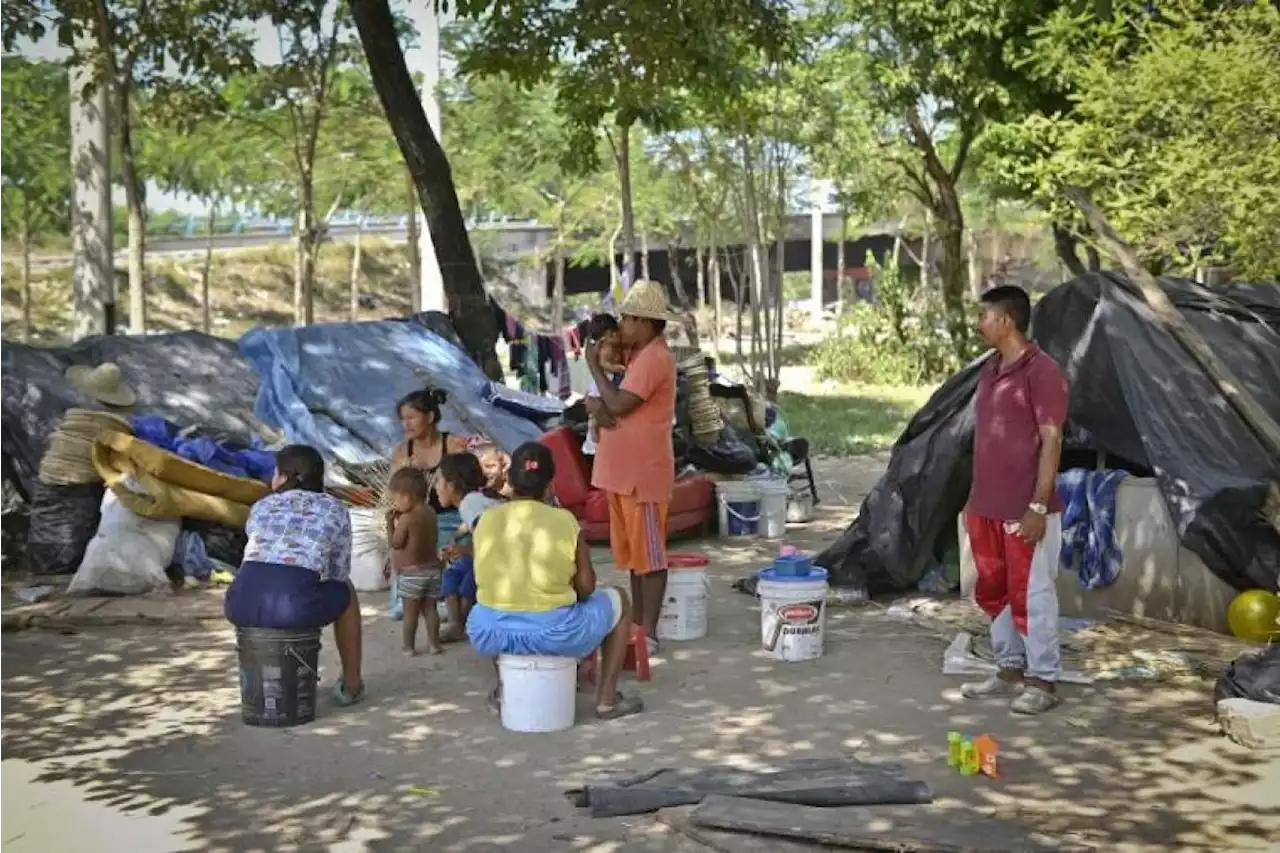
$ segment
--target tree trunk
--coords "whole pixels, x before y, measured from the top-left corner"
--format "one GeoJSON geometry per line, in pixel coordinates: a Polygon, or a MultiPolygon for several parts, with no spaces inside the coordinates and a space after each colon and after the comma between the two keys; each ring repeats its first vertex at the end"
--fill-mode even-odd
{"type": "Polygon", "coordinates": [[[213,199],[211,203],[207,225],[206,252],[201,274],[202,331],[206,334],[211,334],[212,327],[211,296],[210,278],[213,255],[216,220],[217,200],[213,199]]]}
{"type": "Polygon", "coordinates": [[[418,205],[417,193],[412,174],[406,171],[409,207],[408,211],[407,228],[409,271],[411,282],[411,307],[414,314],[422,311],[422,295],[421,290],[422,262],[419,244],[419,224],[417,219],[418,205]]]}
{"type": "Polygon", "coordinates": [[[369,68],[371,78],[410,172],[423,210],[443,276],[452,321],[466,350],[490,377],[501,382],[504,374],[495,349],[498,333],[462,215],[448,160],[428,121],[412,77],[408,69],[388,0],[361,0],[350,5],[369,68]]]}
{"type": "Polygon", "coordinates": [[[708,283],[711,290],[712,314],[713,318],[712,333],[713,351],[718,365],[721,355],[720,344],[722,332],[722,302],[719,251],[714,240],[710,246],[710,256],[708,272],[708,283]]]}
{"type": "Polygon", "coordinates": [[[318,237],[315,223],[313,187],[309,176],[304,175],[300,185],[300,209],[298,215],[298,232],[296,244],[294,302],[294,326],[308,326],[314,322],[314,258],[318,237]]]}
{"type": "Polygon", "coordinates": [[[146,334],[146,263],[145,252],[146,228],[145,184],[139,174],[133,147],[130,99],[130,80],[125,79],[118,87],[119,94],[116,117],[121,155],[121,175],[125,188],[128,217],[129,330],[131,334],[146,334]]]}
{"type": "Polygon", "coordinates": [[[641,277],[646,280],[650,280],[650,251],[647,232],[640,233],[641,251],[641,277]]]}
{"type": "Polygon", "coordinates": [[[926,212],[921,251],[920,272],[918,286],[923,290],[927,292],[929,286],[932,263],[932,243],[933,221],[931,213],[926,212]]]}
{"type": "Polygon", "coordinates": [[[34,331],[31,298],[31,279],[30,244],[31,234],[29,205],[24,199],[23,204],[22,224],[19,237],[21,254],[22,331],[23,340],[27,342],[31,341],[34,331]]]}
{"type": "Polygon", "coordinates": [[[707,301],[706,296],[706,270],[704,266],[704,252],[702,244],[700,242],[695,245],[696,280],[695,282],[696,294],[696,303],[699,311],[704,309],[707,301]]]}
{"type": "Polygon", "coordinates": [[[983,290],[982,283],[981,268],[979,263],[978,238],[973,231],[969,229],[966,233],[969,296],[976,301],[981,295],[983,290]]]}
{"type": "Polygon", "coordinates": [[[846,269],[847,264],[846,249],[846,243],[848,235],[848,217],[846,211],[841,212],[841,226],[836,255],[836,294],[837,306],[836,310],[837,322],[837,328],[839,324],[839,318],[843,315],[844,309],[846,269]]]}
{"type": "Polygon", "coordinates": [[[681,238],[677,236],[668,243],[668,257],[673,289],[676,295],[676,304],[678,312],[682,317],[682,323],[689,345],[693,347],[700,347],[700,340],[697,319],[692,310],[680,270],[680,261],[682,245],[681,238]]]}
{"type": "Polygon", "coordinates": [[[776,238],[776,276],[773,281],[773,290],[770,295],[774,308],[773,327],[773,336],[769,342],[767,349],[768,368],[766,378],[766,394],[769,400],[776,401],[780,383],[780,356],[785,323],[784,310],[783,290],[785,271],[785,248],[786,236],[784,228],[785,220],[781,220],[776,238]]]}
{"type": "Polygon", "coordinates": [[[1077,250],[1080,241],[1069,229],[1058,222],[1052,222],[1051,231],[1054,241],[1055,251],[1059,259],[1073,277],[1080,277],[1086,275],[1089,271],[1080,260],[1077,250]]]}
{"type": "Polygon", "coordinates": [[[358,320],[360,308],[359,301],[359,287],[362,257],[362,237],[364,222],[364,217],[360,216],[357,221],[352,255],[349,284],[350,292],[350,319],[354,322],[358,320]]]}
{"type": "Polygon", "coordinates": [[[1087,243],[1085,247],[1088,266],[1088,271],[1093,272],[1101,271],[1102,267],[1101,257],[1097,249],[1093,244],[1087,243]]]}
{"type": "Polygon", "coordinates": [[[635,280],[636,234],[631,177],[630,146],[630,138],[631,124],[617,126],[618,138],[616,149],[616,162],[621,199],[622,219],[622,238],[624,258],[624,277],[629,287],[635,280]]]}
{"type": "Polygon", "coordinates": [[[955,351],[963,358],[967,351],[971,324],[965,307],[966,267],[964,252],[964,219],[955,183],[944,171],[935,176],[936,206],[934,212],[941,229],[942,268],[941,272],[943,301],[946,312],[949,329],[955,351]]]}
{"type": "Polygon", "coordinates": [[[558,334],[561,330],[564,320],[566,294],[565,293],[566,257],[565,244],[565,220],[566,204],[562,202],[558,205],[555,237],[554,268],[553,289],[550,314],[550,327],[552,331],[558,334]]]}

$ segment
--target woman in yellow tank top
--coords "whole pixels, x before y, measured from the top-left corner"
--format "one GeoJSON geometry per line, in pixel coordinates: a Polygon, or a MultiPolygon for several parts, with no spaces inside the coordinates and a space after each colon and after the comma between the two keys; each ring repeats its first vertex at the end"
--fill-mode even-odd
{"type": "MultiPolygon", "coordinates": [[[[505,505],[491,507],[481,517],[472,533],[477,598],[467,620],[467,635],[479,654],[496,660],[499,655],[542,655],[582,659],[601,647],[601,664],[596,711],[597,718],[610,719],[637,713],[644,708],[639,697],[624,697],[616,688],[631,633],[630,606],[625,593],[618,588],[598,588],[587,544],[572,513],[546,504],[555,471],[550,450],[536,442],[527,442],[512,454],[508,477],[514,498],[505,505]]],[[[495,705],[499,697],[500,683],[489,699],[495,705]]]]}

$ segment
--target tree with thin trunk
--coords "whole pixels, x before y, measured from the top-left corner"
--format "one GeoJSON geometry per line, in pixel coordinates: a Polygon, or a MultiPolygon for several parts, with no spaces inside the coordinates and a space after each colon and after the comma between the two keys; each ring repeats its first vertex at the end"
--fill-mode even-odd
{"type": "Polygon", "coordinates": [[[3,161],[3,200],[1,221],[5,237],[17,240],[21,257],[22,332],[24,340],[30,340],[34,333],[31,286],[31,253],[34,242],[43,234],[63,231],[69,224],[71,186],[70,161],[70,103],[67,71],[56,63],[33,61],[14,56],[5,56],[2,65],[0,107],[3,113],[4,144],[0,149],[3,161]]]}
{"type": "Polygon", "coordinates": [[[1027,71],[1014,61],[1053,4],[996,0],[956,0],[942,5],[929,0],[904,0],[890,5],[870,0],[832,0],[831,31],[833,42],[865,60],[869,83],[867,95],[874,114],[874,128],[882,145],[882,157],[899,168],[905,189],[932,215],[940,247],[941,288],[952,344],[961,357],[968,353],[971,322],[965,306],[967,263],[964,250],[965,221],[959,184],[973,145],[983,131],[1034,95],[1027,71]]]}
{"type": "Polygon", "coordinates": [[[258,66],[252,73],[238,76],[224,91],[224,105],[230,117],[273,141],[276,153],[264,161],[267,173],[260,185],[266,191],[258,203],[270,212],[295,216],[294,324],[309,325],[315,320],[315,269],[319,250],[327,236],[328,221],[346,200],[340,190],[323,191],[320,168],[342,170],[341,162],[324,161],[324,145],[347,134],[350,114],[364,111],[369,88],[361,85],[360,51],[348,6],[320,0],[300,0],[287,6],[272,20],[280,58],[278,64],[258,66]]]}
{"type": "Polygon", "coordinates": [[[499,4],[468,0],[457,4],[460,15],[476,18],[480,33],[473,46],[458,57],[465,72],[504,73],[525,84],[555,81],[560,108],[574,131],[565,164],[593,171],[598,161],[598,139],[602,132],[608,141],[620,193],[621,241],[624,274],[634,282],[636,275],[637,230],[633,168],[635,155],[633,134],[639,125],[658,133],[679,125],[688,93],[696,91],[727,105],[741,88],[737,71],[743,51],[761,47],[778,52],[790,39],[789,6],[780,0],[688,0],[674,5],[663,0],[634,0],[628,3],[602,4],[579,0],[560,4],[536,0],[499,4]]]}
{"type": "Polygon", "coordinates": [[[182,127],[161,124],[157,121],[143,122],[140,127],[138,158],[143,168],[164,191],[197,199],[205,206],[205,251],[199,278],[201,329],[209,335],[214,329],[214,307],[212,293],[212,275],[215,238],[218,232],[218,214],[224,205],[235,205],[251,195],[250,186],[257,173],[253,165],[260,162],[264,153],[257,145],[263,141],[260,135],[244,132],[225,116],[214,115],[192,124],[184,122],[182,127]]]}

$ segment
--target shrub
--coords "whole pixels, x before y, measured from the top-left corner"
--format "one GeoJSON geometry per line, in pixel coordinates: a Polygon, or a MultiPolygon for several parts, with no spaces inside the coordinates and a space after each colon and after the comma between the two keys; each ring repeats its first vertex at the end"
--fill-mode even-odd
{"type": "Polygon", "coordinates": [[[818,345],[809,357],[819,379],[882,385],[919,385],[939,382],[950,376],[981,351],[981,343],[971,339],[971,345],[962,358],[957,352],[947,328],[946,316],[939,298],[933,295],[912,294],[896,273],[882,269],[877,271],[876,301],[872,304],[858,303],[839,320],[836,333],[818,345]]]}

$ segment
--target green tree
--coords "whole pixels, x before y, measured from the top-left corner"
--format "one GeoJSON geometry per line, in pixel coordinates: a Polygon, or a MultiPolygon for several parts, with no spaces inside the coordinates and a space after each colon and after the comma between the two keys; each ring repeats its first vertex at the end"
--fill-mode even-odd
{"type": "Polygon", "coordinates": [[[7,47],[19,36],[38,38],[49,28],[57,29],[60,41],[71,48],[70,65],[92,70],[92,85],[107,87],[114,137],[120,153],[120,179],[124,186],[128,210],[129,312],[131,332],[142,333],[146,328],[145,238],[146,226],[146,175],[139,170],[134,141],[137,95],[149,97],[153,111],[170,110],[176,115],[196,113],[232,71],[252,64],[252,40],[242,20],[253,8],[245,0],[40,0],[22,0],[5,6],[4,39],[7,47]]]}
{"type": "Polygon", "coordinates": [[[1152,269],[1187,274],[1207,264],[1229,264],[1247,278],[1274,280],[1280,272],[1280,17],[1273,3],[1186,3],[1161,7],[1159,16],[1126,6],[1099,20],[1063,9],[1041,29],[1029,59],[1040,78],[1068,93],[1069,109],[1055,112],[1036,111],[1011,127],[1001,127],[994,164],[1009,184],[1065,222],[1074,215],[1063,188],[1074,185],[1087,189],[1109,219],[1152,269]]]}
{"type": "Polygon", "coordinates": [[[559,110],[568,119],[572,134],[566,162],[585,171],[597,168],[601,130],[609,142],[621,196],[621,229],[625,270],[633,279],[637,235],[632,177],[632,130],[638,123],[658,133],[679,125],[686,93],[696,91],[725,103],[741,89],[740,67],[744,54],[755,45],[779,52],[790,37],[786,4],[777,0],[690,0],[677,4],[647,0],[625,3],[579,0],[570,3],[528,2],[497,4],[469,0],[459,4],[460,14],[478,19],[479,36],[459,59],[464,72],[503,73],[524,84],[556,82],[559,110]]]}
{"type": "Polygon", "coordinates": [[[869,81],[868,96],[876,117],[875,125],[885,156],[901,170],[905,189],[930,211],[940,234],[942,288],[953,342],[959,352],[966,349],[970,326],[963,302],[967,272],[964,254],[964,217],[958,185],[974,143],[986,128],[1032,96],[1026,71],[1014,63],[1030,40],[1032,30],[1056,4],[1039,0],[954,0],[943,5],[929,0],[903,0],[889,5],[871,0],[834,0],[835,37],[845,46],[866,56],[869,81]]]}
{"type": "Polygon", "coordinates": [[[368,115],[370,90],[360,66],[360,51],[347,5],[315,0],[289,4],[273,22],[280,54],[279,63],[260,66],[233,79],[223,92],[223,107],[232,119],[272,142],[269,156],[264,159],[258,203],[267,210],[296,217],[295,238],[294,317],[297,325],[310,325],[314,320],[315,265],[328,220],[345,199],[340,180],[326,183],[319,179],[325,158],[332,169],[341,170],[337,147],[329,144],[334,134],[346,135],[350,123],[368,115]]]}
{"type": "Polygon", "coordinates": [[[139,156],[142,167],[164,191],[188,195],[201,201],[206,207],[206,244],[199,285],[203,332],[212,333],[212,302],[210,284],[214,242],[219,214],[228,203],[233,206],[251,197],[256,174],[254,164],[260,163],[264,154],[260,135],[248,133],[225,116],[213,115],[179,131],[172,127],[152,122],[143,126],[139,156]]]}
{"type": "Polygon", "coordinates": [[[63,231],[68,227],[71,190],[70,153],[69,87],[66,70],[55,63],[30,61],[16,56],[5,56],[3,62],[1,107],[3,132],[3,228],[5,236],[17,239],[21,254],[22,322],[24,340],[33,334],[30,285],[30,257],[33,240],[46,231],[63,231]]]}
{"type": "Polygon", "coordinates": [[[566,267],[601,227],[600,212],[611,196],[608,178],[601,171],[569,170],[564,161],[564,152],[570,143],[572,129],[557,109],[557,93],[550,83],[523,88],[505,74],[493,75],[470,74],[455,80],[444,119],[449,130],[447,145],[453,152],[458,185],[477,212],[529,218],[549,225],[552,231],[551,243],[533,261],[541,271],[549,262],[553,268],[552,318],[564,316],[566,267]]]}

